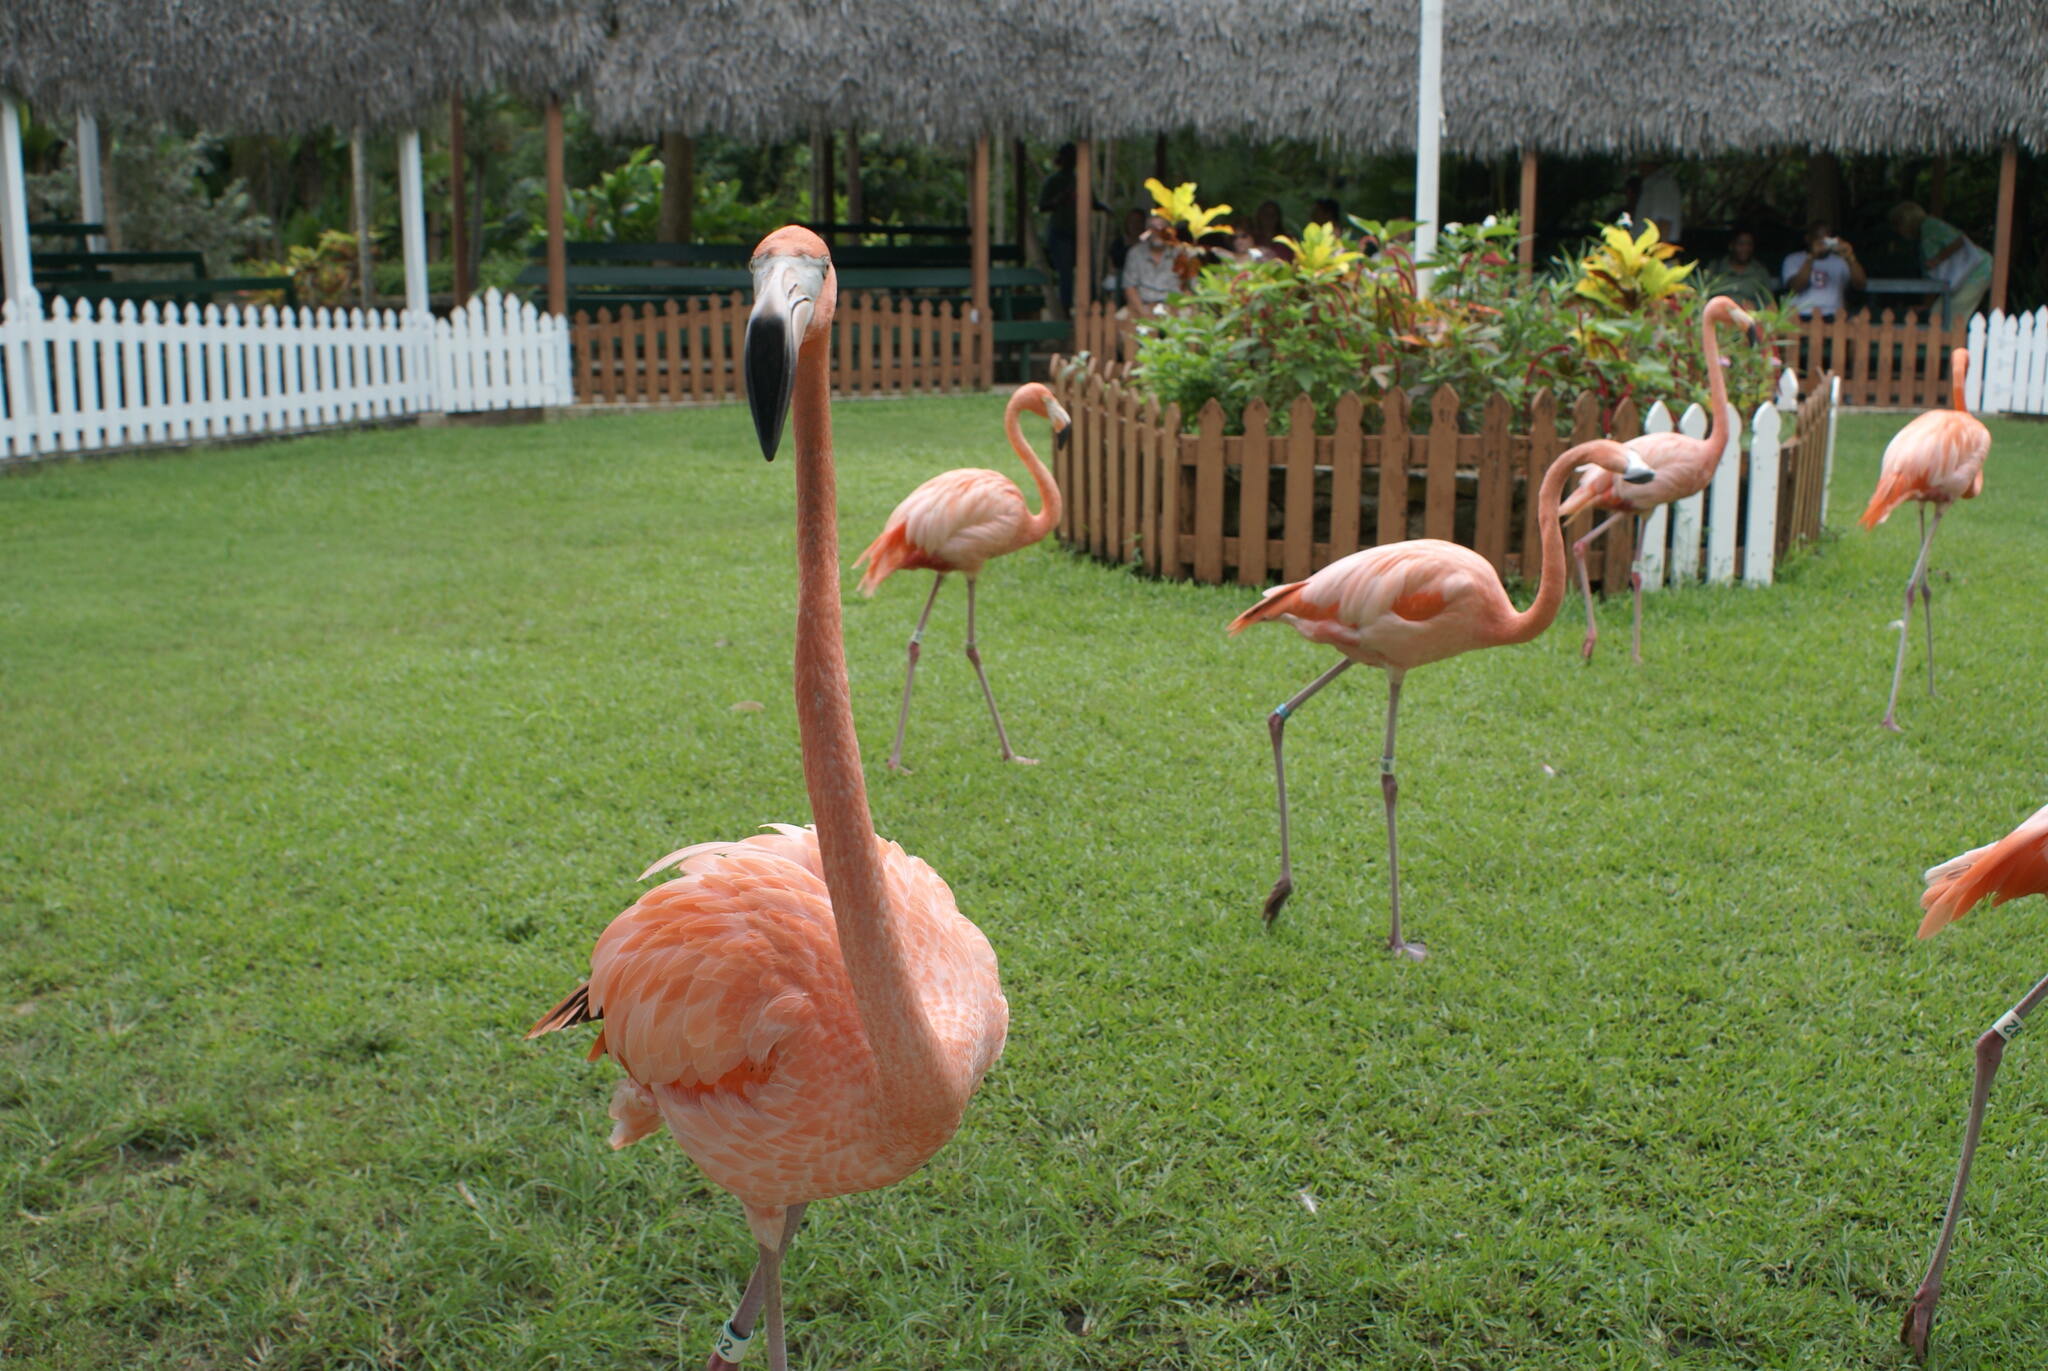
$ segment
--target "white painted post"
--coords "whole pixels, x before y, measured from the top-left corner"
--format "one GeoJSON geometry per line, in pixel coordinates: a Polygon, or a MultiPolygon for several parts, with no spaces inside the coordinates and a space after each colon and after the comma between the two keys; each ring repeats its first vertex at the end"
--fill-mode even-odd
{"type": "Polygon", "coordinates": [[[1706,579],[1709,584],[1724,585],[1733,583],[1738,531],[1741,469],[1741,415],[1731,406],[1727,418],[1725,444],[1707,495],[1708,550],[1706,579]]]}
{"type": "MultiPolygon", "coordinates": [[[[1644,593],[1660,590],[1664,585],[1669,518],[1669,506],[1660,504],[1639,520],[1640,539],[1633,568],[1640,574],[1644,593]]],[[[1669,410],[1661,400],[1654,403],[1642,422],[1644,436],[1672,432],[1673,424],[1669,410]]]]}
{"type": "Polygon", "coordinates": [[[1779,478],[1781,416],[1776,406],[1760,405],[1752,417],[1749,456],[1748,508],[1744,540],[1743,584],[1753,586],[1769,586],[1773,583],[1779,478]]]}
{"type": "MultiPolygon", "coordinates": [[[[1696,583],[1700,578],[1701,537],[1706,497],[1703,490],[1672,505],[1671,536],[1668,583],[1674,586],[1696,583]]],[[[1710,426],[1705,412],[1696,402],[1686,410],[1679,423],[1679,431],[1689,438],[1704,439],[1710,426]]]]}
{"type": "Polygon", "coordinates": [[[74,400],[74,352],[75,332],[70,301],[58,295],[51,300],[45,327],[52,359],[52,384],[48,414],[50,425],[48,431],[56,451],[68,452],[77,447],[74,431],[77,416],[74,400]]]}
{"type": "MultiPolygon", "coordinates": [[[[76,163],[81,221],[87,223],[105,224],[105,212],[99,134],[95,116],[80,113],[75,120],[74,151],[76,163]]],[[[107,237],[103,234],[93,234],[87,240],[88,251],[99,252],[107,251],[107,237]]]]}
{"type": "Polygon", "coordinates": [[[5,275],[6,298],[21,303],[24,309],[39,303],[35,294],[28,227],[26,188],[21,143],[22,129],[18,107],[12,94],[0,93],[0,272],[5,275]]]}
{"type": "Polygon", "coordinates": [[[2048,307],[2042,307],[2021,316],[2021,347],[2014,407],[2017,412],[2036,414],[2048,411],[2048,307]]]}
{"type": "MultiPolygon", "coordinates": [[[[1417,92],[1415,221],[1415,259],[1418,265],[1434,254],[1438,234],[1440,151],[1443,117],[1442,92],[1442,56],[1443,0],[1420,0],[1420,14],[1417,92]]],[[[1425,295],[1429,289],[1429,273],[1418,270],[1418,291],[1425,295]]]]}
{"type": "Polygon", "coordinates": [[[434,334],[429,296],[420,136],[416,128],[401,132],[398,143],[402,241],[406,286],[406,303],[403,318],[405,393],[397,404],[401,412],[437,411],[444,409],[435,364],[434,334]]]}
{"type": "Polygon", "coordinates": [[[1987,319],[1983,314],[1972,314],[1967,331],[1967,344],[1969,359],[1965,390],[1966,405],[1972,412],[1981,412],[1988,346],[1987,319]]]}

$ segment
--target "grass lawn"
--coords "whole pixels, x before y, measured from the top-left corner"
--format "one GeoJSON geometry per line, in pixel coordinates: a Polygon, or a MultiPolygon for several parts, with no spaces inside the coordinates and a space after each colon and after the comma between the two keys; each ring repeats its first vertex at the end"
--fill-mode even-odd
{"type": "MultiPolygon", "coordinates": [[[[1898,416],[1844,420],[1830,538],[1769,590],[1687,590],[1648,601],[1644,668],[1627,662],[1627,600],[1605,604],[1600,658],[1581,666],[1576,599],[1545,638],[1414,672],[1401,726],[1405,914],[1434,955],[1419,967],[1388,959],[1377,759],[1384,681],[1353,671],[1289,728],[1297,893],[1271,936],[1256,918],[1275,863],[1267,711],[1334,659],[1278,627],[1223,637],[1246,591],[1153,583],[1042,545],[984,577],[982,645],[1016,745],[1043,765],[1002,767],[968,663],[957,583],[928,633],[904,779],[881,772],[922,575],[849,603],[850,655],[879,828],[934,864],[997,947],[1013,1012],[1011,1043],[948,1150],[899,1188],[815,1207],[788,1265],[802,1368],[1902,1367],[1896,1326],[1934,1234],[1959,1143],[1973,1039],[2046,968],[2038,902],[1914,942],[1920,870],[2003,833],[2048,797],[2041,570],[2048,560],[2048,427],[1996,422],[1986,496],[1948,519],[1935,555],[1942,698],[1930,703],[1909,667],[1898,738],[1877,729],[1917,530],[1910,510],[1871,535],[1851,528],[1898,416]]],[[[523,1028],[577,982],[595,933],[636,894],[642,864],[682,843],[806,818],[789,685],[793,580],[791,464],[762,464],[743,409],[723,408],[515,428],[379,432],[52,468],[0,482],[0,1356],[17,1367],[655,1368],[698,1363],[752,1264],[740,1210],[661,1140],[606,1150],[612,1067],[582,1062],[583,1033],[524,1044],[523,1028]]],[[[2048,1337],[2048,1067],[2027,1035],[2000,1080],[1934,1343],[1945,1366],[2037,1366],[2048,1337]]],[[[848,560],[913,483],[952,465],[1008,465],[996,396],[839,406],[848,560]]]]}

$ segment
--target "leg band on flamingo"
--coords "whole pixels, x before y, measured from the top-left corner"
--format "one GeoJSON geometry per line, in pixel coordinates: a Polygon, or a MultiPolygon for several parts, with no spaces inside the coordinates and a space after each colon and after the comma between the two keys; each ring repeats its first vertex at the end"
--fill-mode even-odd
{"type": "Polygon", "coordinates": [[[752,1334],[742,1335],[736,1331],[730,1321],[722,1326],[714,1343],[712,1356],[736,1366],[744,1361],[752,1341],[752,1334]]]}

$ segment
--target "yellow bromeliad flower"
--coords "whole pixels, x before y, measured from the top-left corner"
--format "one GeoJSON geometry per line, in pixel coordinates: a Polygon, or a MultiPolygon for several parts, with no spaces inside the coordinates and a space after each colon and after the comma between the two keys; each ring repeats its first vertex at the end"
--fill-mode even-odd
{"type": "Polygon", "coordinates": [[[1193,182],[1182,183],[1170,190],[1156,178],[1147,178],[1144,184],[1155,200],[1156,211],[1177,227],[1185,222],[1194,241],[1198,241],[1213,227],[1227,229],[1229,225],[1217,225],[1215,221],[1230,212],[1232,207],[1228,203],[1204,209],[1195,199],[1197,184],[1193,182]]]}

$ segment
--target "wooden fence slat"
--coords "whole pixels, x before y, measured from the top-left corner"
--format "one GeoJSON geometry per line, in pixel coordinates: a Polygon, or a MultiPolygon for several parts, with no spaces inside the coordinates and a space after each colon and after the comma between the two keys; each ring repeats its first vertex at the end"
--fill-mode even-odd
{"type": "Polygon", "coordinates": [[[1142,454],[1149,452],[1148,436],[1141,424],[1139,397],[1133,387],[1125,393],[1122,429],[1120,524],[1121,533],[1117,555],[1118,562],[1127,562],[1139,557],[1143,549],[1141,512],[1144,502],[1141,471],[1142,454]]]}
{"type": "Polygon", "coordinates": [[[1507,574],[1508,536],[1512,499],[1510,424],[1512,411],[1505,398],[1497,394],[1490,397],[1484,409],[1479,444],[1475,521],[1475,549],[1503,576],[1507,574]]]}
{"type": "Polygon", "coordinates": [[[1159,537],[1160,484],[1162,476],[1159,408],[1156,398],[1148,397],[1139,414],[1139,430],[1138,458],[1140,487],[1138,521],[1139,557],[1144,570],[1157,575],[1160,566],[1159,537]]]}
{"type": "Polygon", "coordinates": [[[1780,459],[1779,437],[1781,422],[1777,408],[1769,403],[1759,406],[1752,417],[1750,445],[1747,455],[1748,495],[1743,545],[1743,583],[1752,586],[1769,586],[1773,580],[1779,494],[1778,490],[1780,459]]]}
{"type": "Polygon", "coordinates": [[[1224,416],[1220,405],[1213,397],[1203,405],[1198,417],[1192,561],[1195,581],[1219,585],[1223,578],[1223,510],[1225,479],[1223,439],[1224,416]]]}
{"type": "Polygon", "coordinates": [[[1360,533],[1363,465],[1365,438],[1362,426],[1363,401],[1354,391],[1339,397],[1334,410],[1329,560],[1334,561],[1361,549],[1360,533]]]}
{"type": "Polygon", "coordinates": [[[1450,540],[1454,537],[1460,400],[1453,388],[1447,385],[1438,389],[1431,403],[1431,428],[1427,443],[1424,527],[1424,537],[1450,540]]]}
{"type": "Polygon", "coordinates": [[[1159,558],[1156,569],[1161,575],[1176,579],[1186,574],[1187,562],[1182,553],[1183,494],[1186,468],[1192,463],[1192,443],[1182,432],[1182,422],[1178,403],[1168,405],[1161,420],[1158,458],[1161,480],[1158,540],[1159,558]]]}
{"type": "Polygon", "coordinates": [[[1091,379],[1089,392],[1090,406],[1095,417],[1091,423],[1084,460],[1087,471],[1085,478],[1086,502],[1084,507],[1088,549],[1099,558],[1107,553],[1105,468],[1107,464],[1105,454],[1111,422],[1105,397],[1109,388],[1098,373],[1091,379]]]}
{"type": "Polygon", "coordinates": [[[1408,425],[1409,402],[1405,392],[1394,388],[1383,395],[1381,405],[1383,422],[1378,441],[1378,507],[1376,545],[1404,541],[1407,537],[1408,473],[1409,432],[1408,425]]]}
{"type": "Polygon", "coordinates": [[[1112,562],[1119,560],[1122,552],[1119,543],[1121,528],[1123,499],[1122,484],[1122,459],[1126,430],[1123,422],[1127,387],[1119,380],[1107,387],[1104,402],[1104,432],[1102,472],[1103,501],[1099,513],[1101,556],[1112,562]]]}
{"type": "Polygon", "coordinates": [[[1237,583],[1248,587],[1266,584],[1266,548],[1267,512],[1272,503],[1273,445],[1267,431],[1272,419],[1264,400],[1254,400],[1244,407],[1244,437],[1240,440],[1237,473],[1237,583]]]}
{"type": "Polygon", "coordinates": [[[1313,570],[1316,470],[1316,413],[1314,403],[1306,393],[1297,396],[1289,410],[1289,433],[1286,438],[1282,578],[1291,582],[1306,578],[1313,570]]]}

